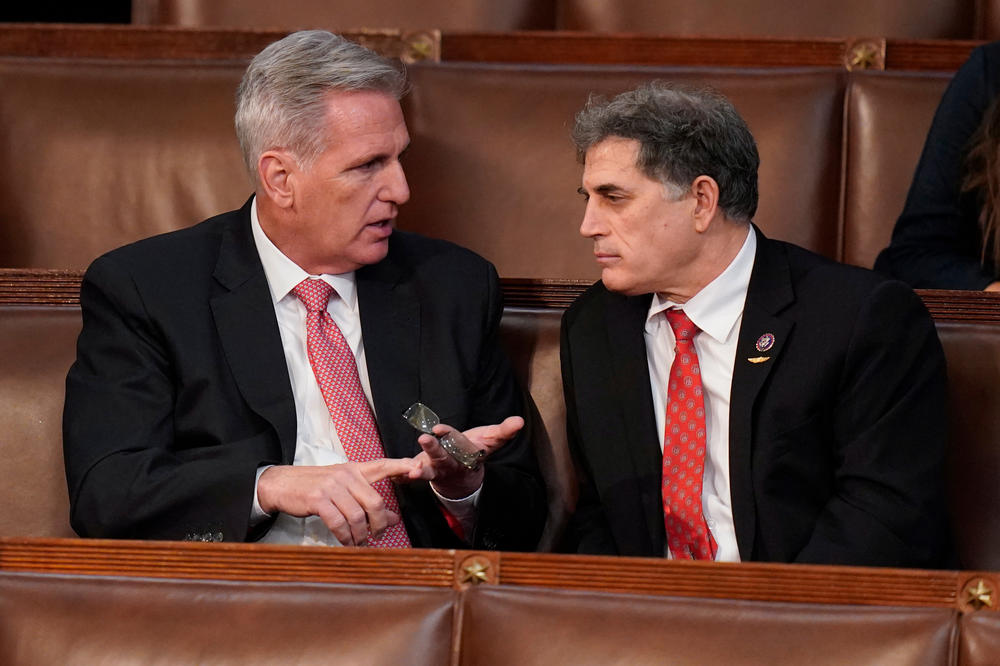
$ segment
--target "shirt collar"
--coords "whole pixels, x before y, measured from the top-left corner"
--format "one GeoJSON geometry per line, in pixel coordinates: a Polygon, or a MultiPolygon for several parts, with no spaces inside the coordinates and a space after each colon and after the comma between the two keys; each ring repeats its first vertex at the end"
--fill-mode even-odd
{"type": "Polygon", "coordinates": [[[276,304],[289,295],[292,289],[303,280],[311,277],[321,279],[331,285],[339,296],[352,310],[356,310],[357,302],[355,273],[310,275],[279,250],[262,230],[257,212],[256,197],[253,198],[250,214],[252,231],[256,247],[262,263],[272,298],[272,302],[276,304]]]}
{"type": "Polygon", "coordinates": [[[748,225],[747,237],[740,251],[724,271],[685,303],[679,304],[654,294],[647,317],[647,324],[651,323],[654,316],[672,307],[680,307],[700,330],[719,342],[725,342],[731,334],[743,311],[755,256],[757,242],[753,227],[748,225]]]}

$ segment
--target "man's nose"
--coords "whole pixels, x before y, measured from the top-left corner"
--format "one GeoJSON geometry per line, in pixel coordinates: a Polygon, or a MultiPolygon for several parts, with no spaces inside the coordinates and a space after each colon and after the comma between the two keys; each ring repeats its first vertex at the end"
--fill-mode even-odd
{"type": "Polygon", "coordinates": [[[600,214],[597,210],[594,200],[590,199],[587,204],[579,230],[580,234],[587,238],[603,235],[603,225],[600,214]]]}
{"type": "Polygon", "coordinates": [[[406,202],[410,197],[410,192],[405,174],[401,163],[397,161],[388,168],[386,174],[386,181],[382,189],[381,196],[382,199],[400,205],[406,202]]]}

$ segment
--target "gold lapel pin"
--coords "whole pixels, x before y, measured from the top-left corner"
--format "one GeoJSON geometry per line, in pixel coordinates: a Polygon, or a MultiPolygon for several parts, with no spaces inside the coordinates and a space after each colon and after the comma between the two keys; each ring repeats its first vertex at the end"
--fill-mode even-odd
{"type": "MultiPolygon", "coordinates": [[[[772,348],[775,342],[775,337],[773,333],[768,332],[761,335],[757,340],[755,344],[755,347],[758,352],[767,352],[772,348]]],[[[759,364],[770,360],[771,356],[759,356],[757,357],[748,357],[747,360],[752,363],[759,364]]]]}

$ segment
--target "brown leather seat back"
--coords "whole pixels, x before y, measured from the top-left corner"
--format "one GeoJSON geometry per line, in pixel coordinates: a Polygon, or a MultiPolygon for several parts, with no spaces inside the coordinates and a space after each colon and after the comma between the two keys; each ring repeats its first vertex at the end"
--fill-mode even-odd
{"type": "Polygon", "coordinates": [[[979,10],[980,16],[978,23],[978,30],[975,36],[978,39],[989,41],[1000,39],[1000,0],[982,0],[976,4],[979,10]]]}
{"type": "Polygon", "coordinates": [[[1000,615],[994,612],[979,612],[962,615],[959,620],[959,632],[960,638],[958,656],[958,663],[964,666],[992,666],[997,663],[1000,652],[1000,615]]]}
{"type": "Polygon", "coordinates": [[[576,500],[576,480],[572,461],[569,456],[565,423],[566,414],[559,356],[561,311],[517,308],[506,308],[500,325],[503,342],[523,388],[530,393],[536,407],[533,422],[536,452],[547,486],[549,509],[546,526],[539,548],[543,551],[550,551],[556,547],[576,500]]]}
{"type": "MultiPolygon", "coordinates": [[[[66,373],[74,358],[76,337],[80,328],[80,311],[77,307],[0,305],[0,457],[5,481],[0,496],[0,536],[71,536],[61,443],[61,421],[66,373]]],[[[1000,440],[1000,392],[1000,325],[938,321],[937,327],[947,356],[951,402],[951,426],[949,480],[950,503],[958,551],[964,569],[1000,570],[1000,523],[994,519],[1000,511],[1000,448],[994,444],[1000,440]]],[[[537,410],[535,417],[539,461],[549,487],[549,521],[541,547],[547,551],[555,545],[575,502],[575,479],[566,441],[565,417],[559,361],[559,329],[561,310],[506,309],[501,326],[502,338],[522,385],[532,394],[537,410]]]]}
{"type": "Polygon", "coordinates": [[[444,664],[449,662],[455,593],[449,588],[337,585],[163,580],[5,573],[0,574],[0,613],[4,617],[0,641],[0,662],[7,664],[240,664],[444,664]]]}
{"type": "Polygon", "coordinates": [[[251,191],[233,130],[234,94],[246,63],[99,60],[43,58],[0,58],[0,226],[0,267],[83,268],[104,251],[153,234],[190,225],[219,212],[239,207],[251,191]]]}
{"type": "Polygon", "coordinates": [[[593,592],[482,587],[465,591],[461,635],[463,663],[481,666],[522,663],[719,664],[849,664],[936,665],[949,663],[955,632],[956,610],[937,608],[871,607],[683,598],[665,598],[593,592]]]}
{"type": "Polygon", "coordinates": [[[808,2],[793,0],[752,0],[736,3],[723,0],[704,0],[697,2],[680,0],[559,0],[557,21],[559,29],[616,32],[631,32],[686,36],[695,35],[716,35],[754,37],[828,37],[883,36],[898,38],[929,38],[970,39],[976,37],[976,4],[963,0],[926,0],[916,3],[905,0],[815,0],[808,2]]]}
{"type": "Polygon", "coordinates": [[[952,73],[855,72],[851,75],[846,102],[845,193],[843,262],[871,268],[879,252],[888,245],[895,222],[901,212],[934,113],[952,73]]]}
{"type": "Polygon", "coordinates": [[[593,260],[591,243],[577,234],[585,204],[578,192],[582,170],[569,137],[573,118],[592,92],[613,95],[655,78],[693,86],[712,86],[731,98],[754,132],[761,155],[759,210],[755,219],[767,234],[836,258],[839,245],[839,193],[844,73],[832,70],[753,70],[651,67],[647,68],[462,64],[412,65],[413,92],[404,102],[412,144],[405,165],[411,188],[412,200],[400,210],[399,227],[455,241],[493,260],[502,276],[595,279],[600,274],[593,260]]]}
{"type": "Polygon", "coordinates": [[[1000,482],[1000,371],[1000,326],[973,323],[937,322],[937,329],[945,351],[948,369],[950,412],[949,488],[951,513],[960,563],[964,569],[1000,570],[1000,482]]]}
{"type": "Polygon", "coordinates": [[[267,0],[133,0],[133,23],[167,24],[196,27],[281,28],[320,28],[336,30],[363,28],[381,28],[504,31],[538,29],[551,29],[555,27],[555,0],[509,0],[502,2],[483,0],[456,2],[441,0],[414,2],[406,0],[367,0],[363,2],[348,0],[298,0],[294,2],[278,3],[267,0]]]}
{"type": "Polygon", "coordinates": [[[3,482],[0,487],[0,536],[66,537],[74,535],[69,523],[69,505],[62,453],[62,415],[66,374],[75,357],[75,342],[81,326],[80,311],[77,307],[5,306],[0,306],[0,457],[3,482]]]}

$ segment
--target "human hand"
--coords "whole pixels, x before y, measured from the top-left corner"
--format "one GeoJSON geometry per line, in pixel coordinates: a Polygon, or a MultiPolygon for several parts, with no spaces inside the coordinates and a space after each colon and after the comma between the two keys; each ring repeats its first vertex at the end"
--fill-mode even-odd
{"type": "Polygon", "coordinates": [[[523,417],[513,416],[498,424],[477,427],[461,432],[445,424],[435,425],[433,431],[435,436],[424,434],[417,439],[423,451],[413,460],[421,465],[423,472],[422,478],[429,478],[436,491],[444,497],[455,499],[466,497],[476,491],[482,484],[484,472],[482,467],[472,470],[458,462],[442,448],[438,439],[447,434],[460,441],[460,445],[469,450],[478,449],[487,457],[505,444],[517,434],[524,425],[523,417]]]}
{"type": "Polygon", "coordinates": [[[273,466],[264,471],[259,478],[257,488],[258,501],[262,509],[269,514],[279,511],[298,517],[317,515],[344,546],[362,545],[369,536],[378,536],[387,528],[398,523],[400,519],[399,513],[388,510],[382,497],[372,484],[384,479],[431,479],[431,471],[412,458],[392,459],[385,458],[370,461],[321,466],[273,466]]]}

